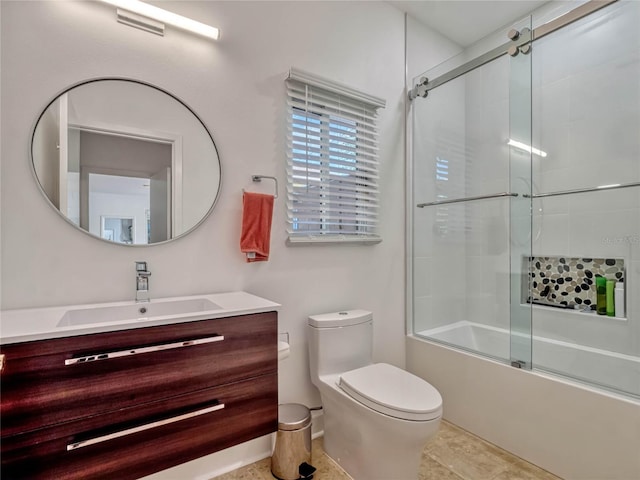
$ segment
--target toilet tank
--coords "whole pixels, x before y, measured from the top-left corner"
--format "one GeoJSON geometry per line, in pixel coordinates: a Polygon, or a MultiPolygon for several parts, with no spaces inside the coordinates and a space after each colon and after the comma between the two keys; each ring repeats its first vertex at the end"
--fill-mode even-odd
{"type": "Polygon", "coordinates": [[[364,310],[350,310],[346,311],[310,316],[308,320],[308,335],[310,371],[312,381],[316,386],[320,375],[334,374],[349,371],[372,363],[372,348],[373,338],[372,313],[364,310]]]}

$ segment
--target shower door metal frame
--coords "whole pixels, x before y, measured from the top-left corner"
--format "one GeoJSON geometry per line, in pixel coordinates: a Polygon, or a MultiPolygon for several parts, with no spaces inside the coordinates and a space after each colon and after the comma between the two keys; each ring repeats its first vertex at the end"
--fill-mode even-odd
{"type": "Polygon", "coordinates": [[[619,0],[592,0],[567,13],[532,30],[524,29],[520,32],[512,29],[508,35],[511,40],[467,62],[432,80],[423,77],[420,82],[411,89],[408,94],[409,100],[413,100],[418,97],[427,97],[429,91],[461,76],[506,54],[514,56],[520,52],[527,53],[526,47],[535,41],[551,33],[618,1],[619,0]]]}

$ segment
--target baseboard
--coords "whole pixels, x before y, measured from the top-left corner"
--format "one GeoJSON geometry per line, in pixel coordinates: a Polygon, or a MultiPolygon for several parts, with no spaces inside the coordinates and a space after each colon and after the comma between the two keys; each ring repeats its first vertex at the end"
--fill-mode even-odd
{"type": "Polygon", "coordinates": [[[204,474],[199,475],[193,478],[193,480],[210,480],[216,477],[233,471],[243,467],[267,458],[271,456],[271,451],[265,451],[255,455],[234,463],[233,464],[229,464],[204,474]]]}

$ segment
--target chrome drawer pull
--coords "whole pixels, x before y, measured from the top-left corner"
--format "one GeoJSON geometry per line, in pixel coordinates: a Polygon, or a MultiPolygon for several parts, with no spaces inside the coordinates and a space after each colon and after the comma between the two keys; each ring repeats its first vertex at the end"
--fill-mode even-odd
{"type": "Polygon", "coordinates": [[[221,335],[217,335],[212,337],[202,338],[171,343],[155,345],[146,347],[135,348],[107,353],[103,353],[73,358],[65,360],[65,365],[71,365],[91,362],[101,360],[106,360],[114,358],[130,356],[139,354],[155,352],[164,350],[180,348],[216,342],[223,341],[225,336],[221,335]]]}
{"type": "Polygon", "coordinates": [[[75,442],[67,445],[67,451],[75,450],[84,447],[132,434],[169,424],[177,422],[226,408],[224,404],[218,404],[213,406],[177,416],[143,425],[137,427],[133,427],[128,429],[83,441],[75,442]]]}

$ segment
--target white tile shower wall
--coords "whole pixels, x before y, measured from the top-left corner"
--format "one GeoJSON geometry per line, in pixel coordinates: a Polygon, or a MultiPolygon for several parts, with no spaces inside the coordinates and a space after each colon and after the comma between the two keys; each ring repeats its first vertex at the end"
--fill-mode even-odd
{"type": "Polygon", "coordinates": [[[640,177],[639,163],[640,147],[637,141],[637,132],[640,127],[640,114],[637,107],[640,102],[640,93],[637,87],[640,70],[637,26],[640,15],[631,3],[608,8],[605,16],[576,24],[536,42],[536,50],[533,58],[534,112],[534,139],[550,156],[539,161],[536,169],[539,191],[551,191],[563,188],[578,188],[630,181],[640,177]],[[619,41],[618,30],[625,31],[627,49],[616,49],[611,46],[619,41]],[[566,57],[562,63],[549,65],[549,58],[566,57]]]}
{"type": "Polygon", "coordinates": [[[467,236],[466,260],[467,264],[466,289],[467,297],[466,320],[507,328],[509,324],[509,206],[506,197],[469,203],[467,207],[470,212],[469,216],[475,220],[471,225],[471,230],[467,236]]]}
{"type": "MultiPolygon", "coordinates": [[[[309,380],[305,328],[307,315],[347,308],[366,308],[375,312],[375,358],[401,366],[404,362],[404,137],[404,14],[386,2],[285,2],[275,1],[239,2],[189,1],[162,2],[164,8],[222,28],[221,41],[214,43],[170,27],[163,38],[115,22],[113,7],[97,2],[74,1],[0,2],[2,29],[2,219],[2,309],[133,299],[133,260],[146,260],[153,272],[151,294],[158,297],[245,289],[283,304],[278,328],[291,334],[291,355],[281,366],[280,402],[296,401],[315,407],[321,400],[309,380]],[[151,82],[175,94],[195,110],[212,132],[222,160],[222,193],[213,214],[196,231],[173,243],[142,248],[130,248],[100,242],[76,231],[53,212],[41,196],[30,172],[28,150],[30,130],[40,112],[57,93],[80,80],[113,75],[151,82]],[[269,192],[271,186],[252,184],[251,174],[275,175],[285,185],[285,76],[291,65],[316,73],[387,99],[387,108],[380,112],[381,208],[381,244],[371,247],[355,246],[293,248],[285,246],[285,194],[276,199],[270,262],[247,265],[238,248],[242,189],[269,192]]],[[[240,446],[234,457],[226,451],[173,478],[190,478],[269,450],[269,443],[240,446]]],[[[451,45],[434,34],[430,36],[427,59],[433,64],[449,56],[451,45]]]]}

